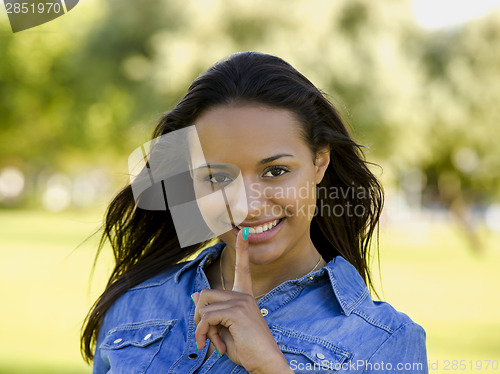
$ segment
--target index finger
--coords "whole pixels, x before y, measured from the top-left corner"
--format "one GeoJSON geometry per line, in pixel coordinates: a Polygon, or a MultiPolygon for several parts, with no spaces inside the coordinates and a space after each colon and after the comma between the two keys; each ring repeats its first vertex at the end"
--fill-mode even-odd
{"type": "Polygon", "coordinates": [[[237,235],[236,242],[236,254],[235,273],[233,286],[232,290],[253,295],[253,291],[250,267],[250,263],[248,250],[249,242],[243,238],[243,231],[247,229],[246,234],[248,239],[248,226],[243,229],[239,231],[237,235]]]}

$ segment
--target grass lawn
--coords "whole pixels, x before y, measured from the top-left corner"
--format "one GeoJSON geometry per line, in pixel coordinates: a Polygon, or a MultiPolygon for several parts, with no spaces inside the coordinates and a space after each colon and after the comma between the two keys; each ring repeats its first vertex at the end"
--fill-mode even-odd
{"type": "MultiPolygon", "coordinates": [[[[102,256],[91,284],[89,278],[97,241],[97,236],[80,245],[100,224],[104,208],[100,211],[51,213],[39,211],[0,211],[0,294],[2,302],[0,312],[0,373],[76,373],[91,373],[90,369],[79,356],[79,329],[88,309],[103,287],[111,264],[109,256],[102,256]]],[[[468,248],[458,228],[445,224],[399,224],[381,228],[380,251],[383,292],[379,292],[382,298],[423,326],[427,333],[427,342],[431,373],[500,373],[500,367],[493,371],[492,365],[486,370],[487,360],[496,360],[500,366],[500,270],[500,235],[484,233],[485,249],[482,255],[475,255],[468,248]],[[460,360],[466,365],[466,369],[460,369],[460,360]]],[[[379,284],[377,272],[373,278],[379,284]]]]}

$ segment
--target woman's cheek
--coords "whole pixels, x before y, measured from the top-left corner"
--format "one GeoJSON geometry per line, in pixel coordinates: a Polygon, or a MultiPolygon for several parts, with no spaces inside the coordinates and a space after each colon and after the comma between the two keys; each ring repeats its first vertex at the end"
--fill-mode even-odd
{"type": "Polygon", "coordinates": [[[306,184],[302,184],[288,189],[288,191],[294,191],[293,193],[289,193],[286,199],[283,199],[282,205],[285,206],[288,214],[302,220],[310,222],[314,217],[316,209],[316,184],[308,181],[306,184]]]}
{"type": "Polygon", "coordinates": [[[231,228],[230,225],[223,223],[225,222],[229,222],[229,218],[227,212],[223,203],[221,205],[221,199],[214,196],[205,196],[197,200],[198,206],[205,222],[210,229],[217,235],[223,233],[227,231],[231,228]],[[226,218],[226,221],[223,219],[226,218]]]}

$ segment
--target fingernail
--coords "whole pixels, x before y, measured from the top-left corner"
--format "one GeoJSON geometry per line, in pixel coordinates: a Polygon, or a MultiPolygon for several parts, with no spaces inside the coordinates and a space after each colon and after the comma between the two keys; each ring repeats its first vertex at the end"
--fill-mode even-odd
{"type": "Polygon", "coordinates": [[[199,293],[197,292],[196,292],[191,295],[190,296],[194,304],[196,304],[196,303],[193,297],[195,295],[199,293]]]}
{"type": "Polygon", "coordinates": [[[222,357],[222,356],[216,347],[215,348],[215,349],[219,358],[222,357]]]}
{"type": "Polygon", "coordinates": [[[197,351],[198,349],[197,342],[195,342],[195,345],[197,351]]]}
{"type": "Polygon", "coordinates": [[[249,232],[249,227],[244,227],[246,228],[243,228],[242,232],[243,238],[244,240],[248,240],[249,232]]]}

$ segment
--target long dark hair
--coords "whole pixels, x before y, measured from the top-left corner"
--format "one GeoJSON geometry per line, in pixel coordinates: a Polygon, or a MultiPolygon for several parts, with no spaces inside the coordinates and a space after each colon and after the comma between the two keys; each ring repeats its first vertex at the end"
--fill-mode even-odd
{"type": "MultiPolygon", "coordinates": [[[[354,265],[368,286],[373,290],[368,264],[372,237],[377,228],[383,202],[383,192],[379,182],[369,169],[360,145],[353,141],[338,112],[321,91],[289,64],[278,57],[254,52],[236,53],[211,67],[194,81],[184,97],[173,110],[163,115],[153,133],[154,138],[191,125],[201,113],[215,106],[238,103],[256,103],[292,111],[303,125],[302,134],[314,155],[326,146],[330,148],[331,160],[322,181],[318,186],[317,208],[320,213],[330,206],[329,214],[315,214],[311,224],[311,238],[315,246],[327,262],[339,254],[354,265]],[[355,212],[339,214],[339,207],[357,207],[355,212]],[[331,193],[331,187],[344,193],[331,193]]],[[[113,199],[107,210],[98,254],[109,239],[116,262],[105,290],[93,305],[84,322],[81,337],[81,349],[84,359],[88,362],[92,361],[94,348],[103,317],[114,302],[130,288],[184,260],[206,246],[206,242],[184,248],[180,246],[169,211],[145,211],[136,206],[130,184],[113,199]]]]}

